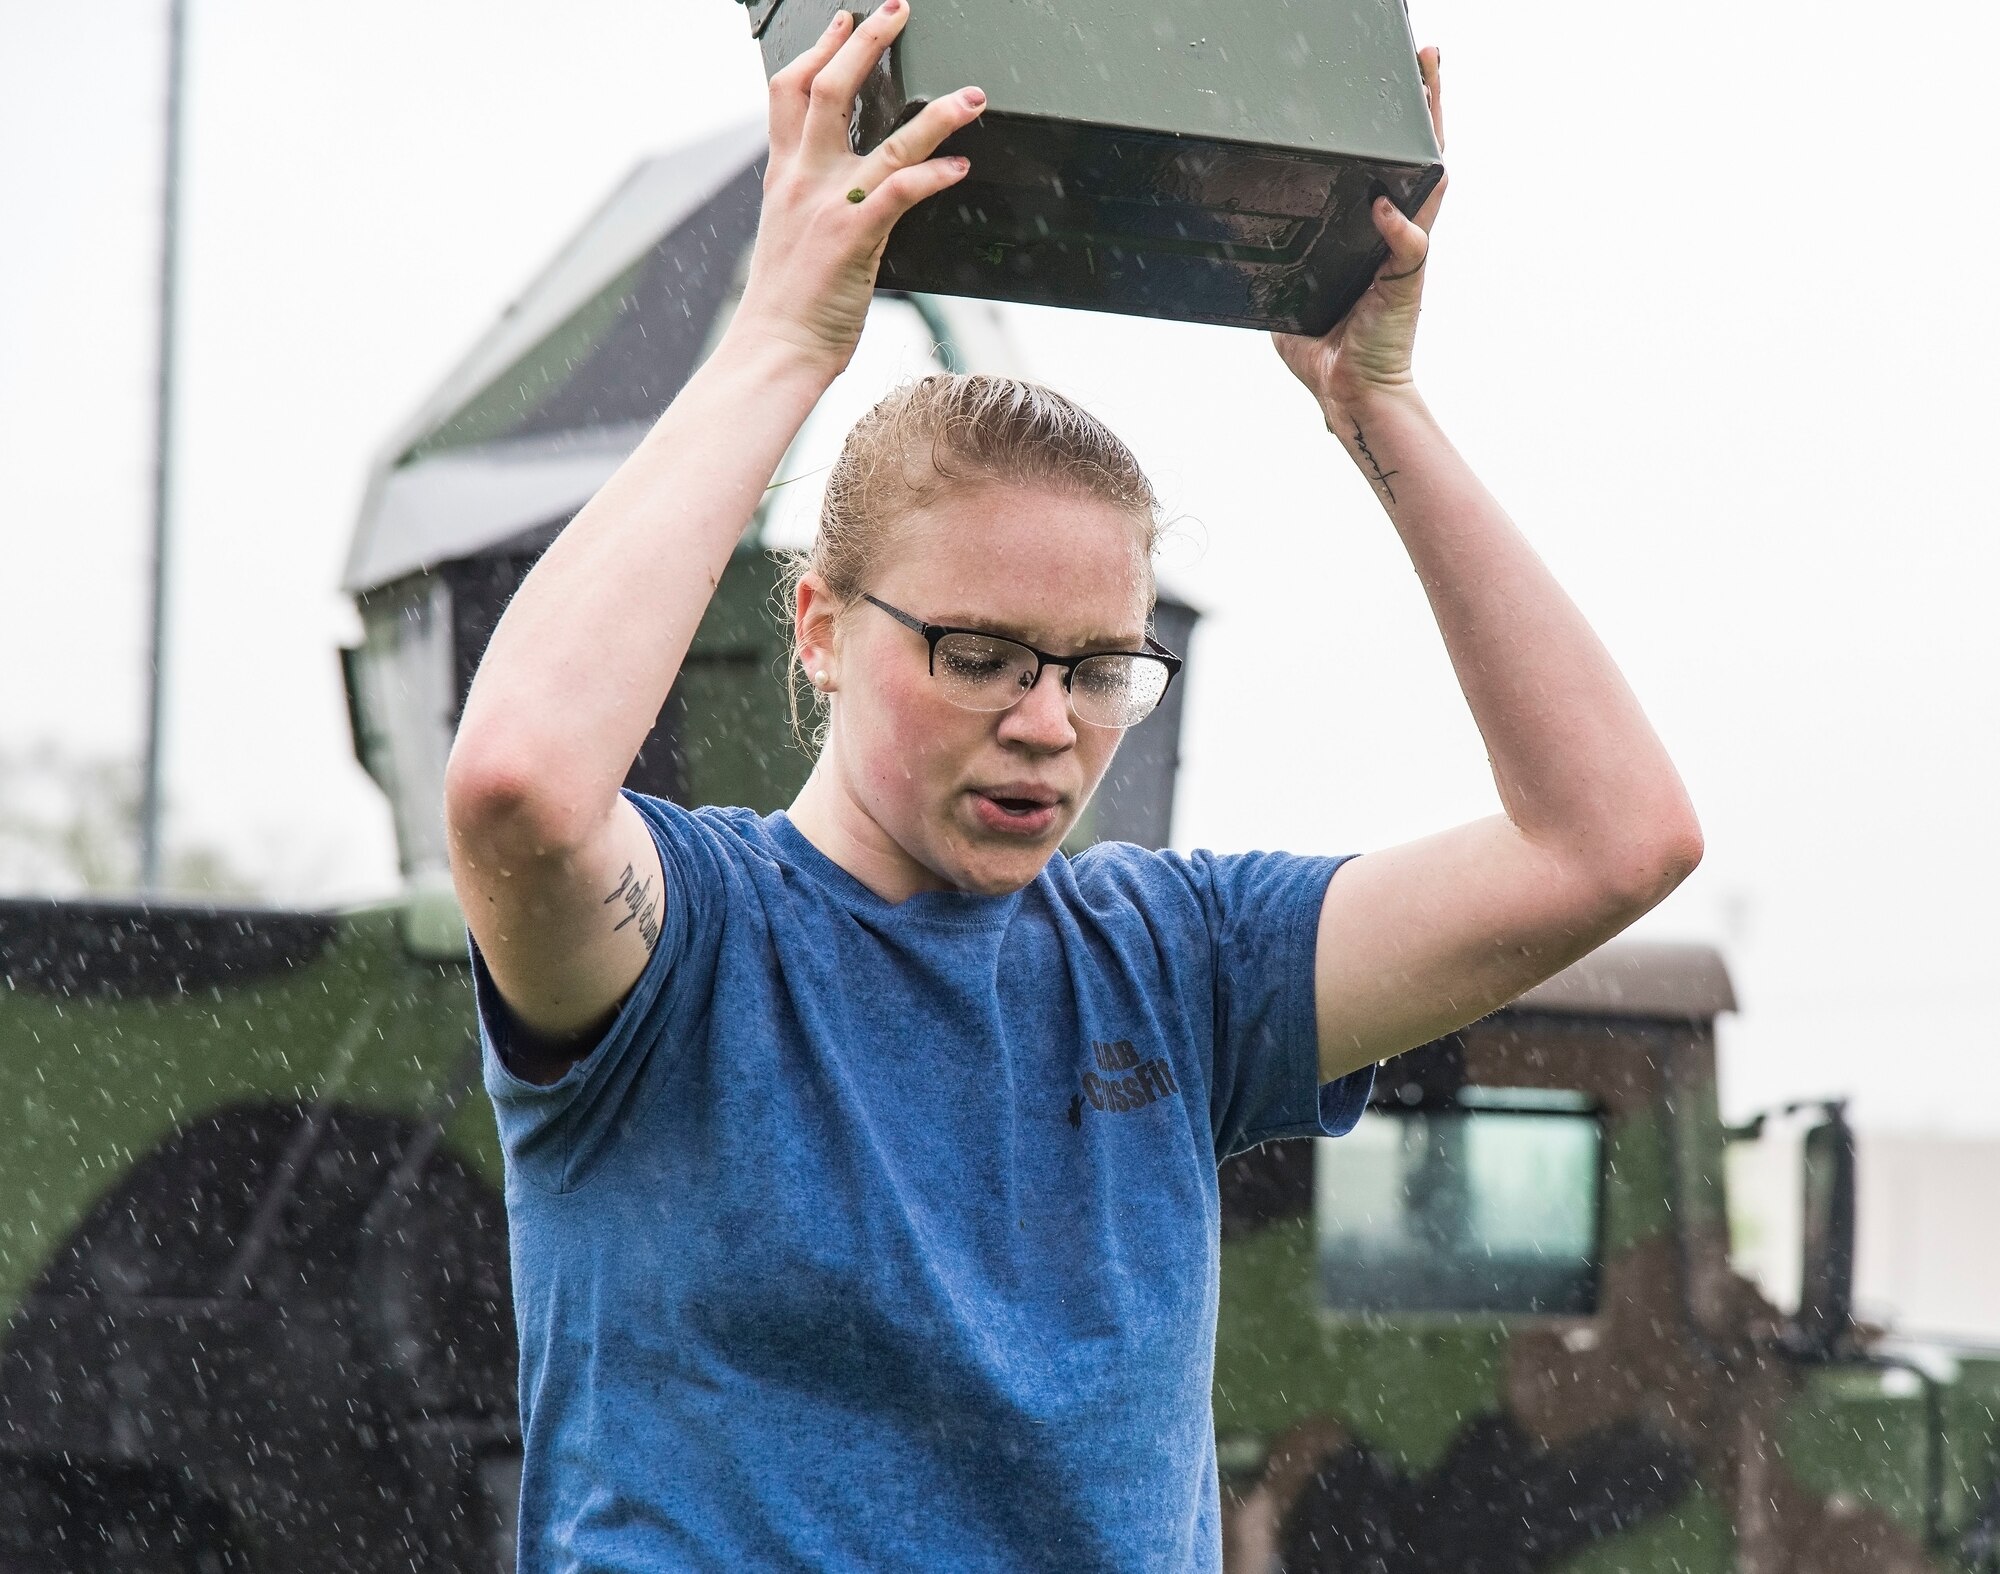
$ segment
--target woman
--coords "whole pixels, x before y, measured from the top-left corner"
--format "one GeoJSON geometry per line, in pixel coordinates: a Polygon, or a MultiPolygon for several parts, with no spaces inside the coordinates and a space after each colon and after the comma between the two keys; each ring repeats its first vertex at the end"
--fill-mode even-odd
{"type": "MultiPolygon", "coordinates": [[[[884,402],[850,437],[793,602],[794,649],[825,720],[816,769],[788,815],[683,808],[620,793],[726,562],[784,452],[857,343],[885,239],[897,218],[965,173],[933,151],[982,108],[977,89],[934,103],[866,158],[850,152],[845,121],[860,84],[907,19],[904,0],[844,19],[774,80],[763,216],[744,299],[723,341],[630,459],[555,542],[506,612],[471,690],[447,777],[447,814],[507,1164],[525,1436],[522,1567],[1215,1568],[1221,1555],[1210,1397],[1217,1277],[1217,1159],[1269,1137],[1345,1131],[1361,1113],[1375,1062],[1485,1014],[1626,926],[1694,867],[1700,835],[1676,774],[1603,649],[1427,415],[1408,369],[1435,195],[1414,223],[1380,204],[1389,257],[1366,299],[1326,338],[1277,343],[1371,482],[1409,550],[1490,753],[1504,814],[1361,858],[1172,856],[1113,846],[1056,858],[1128,726],[1155,704],[1178,663],[1148,639],[1154,499],[1130,454],[1095,421],[1050,391],[988,378],[930,379],[884,402]]],[[[1422,64],[1436,114],[1437,55],[1422,64]]]]}

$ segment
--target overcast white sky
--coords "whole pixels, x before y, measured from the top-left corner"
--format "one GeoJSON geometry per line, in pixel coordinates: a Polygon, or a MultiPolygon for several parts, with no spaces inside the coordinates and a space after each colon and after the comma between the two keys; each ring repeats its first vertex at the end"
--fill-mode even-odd
{"type": "MultiPolygon", "coordinates": [[[[2000,39],[1992,9],[1965,1],[1899,7],[1697,0],[1672,12],[1551,0],[1412,0],[1418,36],[1444,47],[1452,185],[1438,234],[1418,372],[1434,407],[1617,654],[1688,778],[1709,835],[1705,866],[1641,931],[1723,943],[1745,1007],[1726,1035],[1728,1104],[1847,1090],[1869,1123],[2000,1131],[1993,785],[2000,754],[2000,619],[1994,618],[1995,214],[1982,69],[2000,39]]],[[[192,0],[169,773],[174,834],[222,845],[287,899],[324,903],[386,892],[395,880],[388,812],[349,756],[334,650],[355,625],[335,586],[371,451],[636,159],[762,110],[763,73],[739,7],[728,0],[354,0],[335,8],[192,0]]],[[[1016,309],[1009,320],[1032,371],[1084,400],[1131,440],[1189,526],[1173,554],[1176,582],[1209,611],[1194,652],[1177,841],[1188,846],[1366,849],[1491,811],[1491,779],[1412,576],[1372,499],[1261,337],[1228,330],[1016,309]]],[[[110,755],[141,747],[163,0],[0,1],[0,736],[110,755]]]]}

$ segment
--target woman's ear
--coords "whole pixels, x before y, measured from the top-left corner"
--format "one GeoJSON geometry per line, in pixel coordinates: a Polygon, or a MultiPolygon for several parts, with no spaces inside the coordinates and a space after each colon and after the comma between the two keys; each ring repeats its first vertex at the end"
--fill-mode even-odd
{"type": "Polygon", "coordinates": [[[794,636],[797,655],[809,683],[817,694],[832,693],[837,677],[835,665],[835,625],[841,606],[817,573],[807,572],[797,582],[794,611],[794,636]]]}

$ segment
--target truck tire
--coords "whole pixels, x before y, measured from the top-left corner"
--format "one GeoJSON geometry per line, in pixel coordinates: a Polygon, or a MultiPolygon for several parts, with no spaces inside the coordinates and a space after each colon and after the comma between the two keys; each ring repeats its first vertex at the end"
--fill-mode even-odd
{"type": "Polygon", "coordinates": [[[52,1257],[0,1348],[0,1438],[29,1468],[16,1482],[26,1509],[18,1531],[0,1531],[0,1574],[179,1574],[239,1569],[291,1574],[299,1546],[314,1547],[314,1574],[489,1574],[502,1566],[509,1504],[496,1502],[485,1461],[519,1451],[504,1208],[496,1190],[439,1140],[436,1123],[328,1104],[277,1102],[229,1106],[188,1123],[136,1160],[52,1257]],[[90,1473],[56,1477],[59,1467],[82,1463],[90,1473]]]}
{"type": "Polygon", "coordinates": [[[227,1514],[216,1504],[189,1496],[169,1479],[141,1472],[52,1469],[24,1463],[0,1464],[0,1574],[238,1574],[245,1566],[231,1543],[227,1514]]]}

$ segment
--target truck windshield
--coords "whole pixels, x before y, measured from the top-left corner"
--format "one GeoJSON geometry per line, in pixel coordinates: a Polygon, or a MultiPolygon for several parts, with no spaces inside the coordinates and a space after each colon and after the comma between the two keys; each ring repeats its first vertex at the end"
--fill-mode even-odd
{"type": "Polygon", "coordinates": [[[1596,1309],[1603,1137],[1599,1117],[1570,1096],[1529,1091],[1468,1089],[1453,1109],[1371,1110],[1350,1136],[1318,1140],[1315,1177],[1318,1262],[1322,1304],[1329,1312],[1587,1315],[1596,1309]]]}

